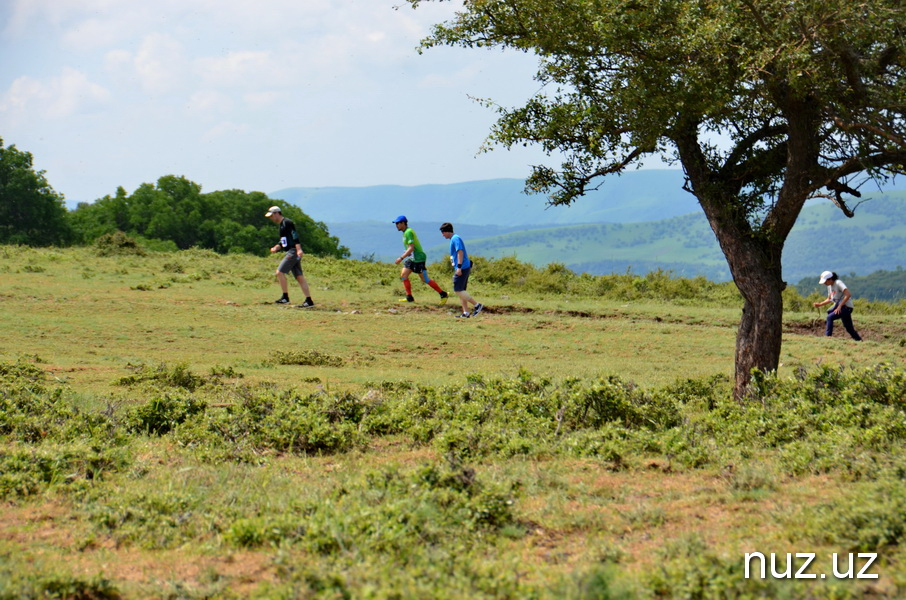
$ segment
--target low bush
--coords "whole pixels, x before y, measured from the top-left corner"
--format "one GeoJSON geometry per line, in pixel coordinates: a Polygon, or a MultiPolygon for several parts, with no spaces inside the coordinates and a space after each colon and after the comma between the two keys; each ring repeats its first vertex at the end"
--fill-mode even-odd
{"type": "Polygon", "coordinates": [[[62,445],[44,445],[39,447],[25,446],[16,444],[0,447],[0,498],[5,499],[21,498],[40,493],[51,487],[78,489],[98,481],[108,474],[122,471],[130,462],[130,453],[122,448],[101,447],[95,444],[78,443],[62,445]]]}
{"type": "Polygon", "coordinates": [[[354,400],[342,396],[338,398],[321,393],[301,397],[291,392],[279,394],[264,389],[244,391],[230,405],[193,414],[175,427],[173,434],[178,442],[199,452],[202,458],[214,460],[252,460],[268,452],[300,454],[342,452],[362,447],[366,441],[357,424],[359,412],[354,400]]]}
{"type": "Polygon", "coordinates": [[[43,383],[44,373],[36,367],[21,363],[0,363],[0,438],[27,443],[58,442],[62,443],[91,438],[102,440],[106,443],[118,444],[123,443],[122,431],[111,410],[96,412],[85,411],[77,407],[70,395],[63,388],[49,389],[43,383]]]}
{"type": "Polygon", "coordinates": [[[0,568],[0,600],[40,600],[49,599],[72,600],[119,600],[124,597],[113,582],[100,575],[86,577],[73,574],[50,571],[35,572],[32,568],[26,572],[9,571],[0,568]]]}
{"type": "Polygon", "coordinates": [[[94,245],[96,252],[99,256],[134,255],[143,256],[146,254],[145,249],[140,246],[136,240],[130,237],[121,231],[102,235],[95,240],[94,245]]]}
{"type": "Polygon", "coordinates": [[[165,387],[181,388],[189,391],[193,391],[209,383],[217,382],[216,378],[209,380],[190,372],[188,365],[182,362],[171,367],[165,362],[153,367],[142,364],[129,366],[135,373],[119,379],[116,383],[122,386],[133,386],[143,384],[148,384],[165,387]]]}
{"type": "Polygon", "coordinates": [[[127,410],[124,421],[129,431],[154,435],[162,435],[168,433],[177,425],[181,424],[191,417],[204,412],[208,403],[190,396],[182,397],[178,395],[164,394],[127,410]]]}
{"type": "Polygon", "coordinates": [[[810,540],[843,548],[849,552],[876,552],[888,546],[896,546],[906,542],[906,482],[902,479],[887,479],[880,481],[873,481],[854,487],[843,498],[813,507],[799,515],[798,523],[803,524],[804,534],[810,540]]]}
{"type": "Polygon", "coordinates": [[[321,366],[338,367],[343,366],[344,362],[342,358],[335,356],[316,350],[305,350],[301,351],[277,351],[272,358],[267,361],[273,364],[286,365],[313,366],[321,366]]]}

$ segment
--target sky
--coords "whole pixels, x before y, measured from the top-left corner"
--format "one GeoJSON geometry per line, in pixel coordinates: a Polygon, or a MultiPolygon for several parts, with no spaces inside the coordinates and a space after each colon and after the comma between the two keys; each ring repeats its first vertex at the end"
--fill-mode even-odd
{"type": "Polygon", "coordinates": [[[414,185],[528,176],[531,165],[550,161],[536,148],[479,152],[497,115],[473,98],[489,98],[504,106],[518,105],[538,90],[533,55],[489,49],[433,48],[420,55],[416,49],[433,24],[448,20],[462,1],[422,3],[415,11],[403,0],[0,0],[0,137],[5,145],[33,153],[35,166],[70,206],[114,194],[120,185],[130,192],[167,174],[184,175],[208,192],[225,189],[270,192],[289,187],[414,185]]]}

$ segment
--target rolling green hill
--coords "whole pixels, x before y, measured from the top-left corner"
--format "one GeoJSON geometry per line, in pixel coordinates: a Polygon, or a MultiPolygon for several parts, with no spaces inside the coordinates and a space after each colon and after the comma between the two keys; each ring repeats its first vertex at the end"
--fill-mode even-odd
{"type": "MultiPolygon", "coordinates": [[[[725,260],[703,214],[696,213],[654,222],[575,225],[522,231],[482,238],[466,239],[470,253],[490,257],[515,256],[520,260],[537,265],[559,262],[576,271],[597,274],[631,271],[642,273],[661,268],[689,277],[702,275],[714,280],[728,280],[730,276],[725,260]]],[[[857,210],[855,219],[848,219],[828,201],[817,201],[806,207],[788,240],[784,254],[784,274],[791,283],[830,268],[840,273],[867,273],[906,265],[906,192],[897,191],[870,195],[857,210]]],[[[429,238],[422,236],[430,258],[447,253],[447,245],[442,243],[429,247],[429,238]]]]}

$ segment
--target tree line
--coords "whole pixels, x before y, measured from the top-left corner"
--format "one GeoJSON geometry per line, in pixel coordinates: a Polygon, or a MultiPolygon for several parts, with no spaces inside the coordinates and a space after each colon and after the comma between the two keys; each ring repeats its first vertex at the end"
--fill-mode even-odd
{"type": "MultiPolygon", "coordinates": [[[[12,146],[5,147],[0,137],[0,243],[42,246],[91,244],[100,237],[117,231],[150,239],[169,241],[181,249],[200,247],[223,253],[267,254],[275,239],[275,226],[263,216],[275,201],[262,192],[231,190],[203,193],[200,185],[183,176],[167,175],[159,178],[156,183],[144,183],[130,194],[121,186],[113,196],[108,195],[91,203],[79,203],[75,210],[68,211],[62,195],[53,190],[42,171],[34,171],[32,154],[12,146]]],[[[314,220],[297,207],[277,201],[281,206],[284,215],[295,223],[305,252],[321,256],[348,257],[350,253],[322,222],[314,220]]]]}

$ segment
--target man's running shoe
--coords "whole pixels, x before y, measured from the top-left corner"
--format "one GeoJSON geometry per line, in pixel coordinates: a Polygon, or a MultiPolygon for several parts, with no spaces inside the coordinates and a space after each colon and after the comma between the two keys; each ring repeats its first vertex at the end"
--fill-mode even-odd
{"type": "Polygon", "coordinates": [[[470,313],[466,312],[456,316],[455,318],[470,318],[470,313]]]}
{"type": "Polygon", "coordinates": [[[399,302],[414,302],[414,297],[411,295],[407,295],[405,299],[399,299],[399,302]]]}
{"type": "Polygon", "coordinates": [[[479,303],[475,306],[475,307],[471,313],[471,316],[474,316],[480,313],[484,308],[483,304],[479,303]]]}
{"type": "Polygon", "coordinates": [[[300,308],[308,308],[313,307],[316,305],[312,301],[307,299],[306,301],[299,305],[297,306],[300,308]]]}
{"type": "Polygon", "coordinates": [[[290,302],[288,298],[281,298],[277,300],[276,299],[275,304],[289,304],[290,302]]]}
{"type": "Polygon", "coordinates": [[[440,305],[445,305],[447,302],[448,296],[447,292],[443,291],[445,292],[440,292],[440,305]]]}

